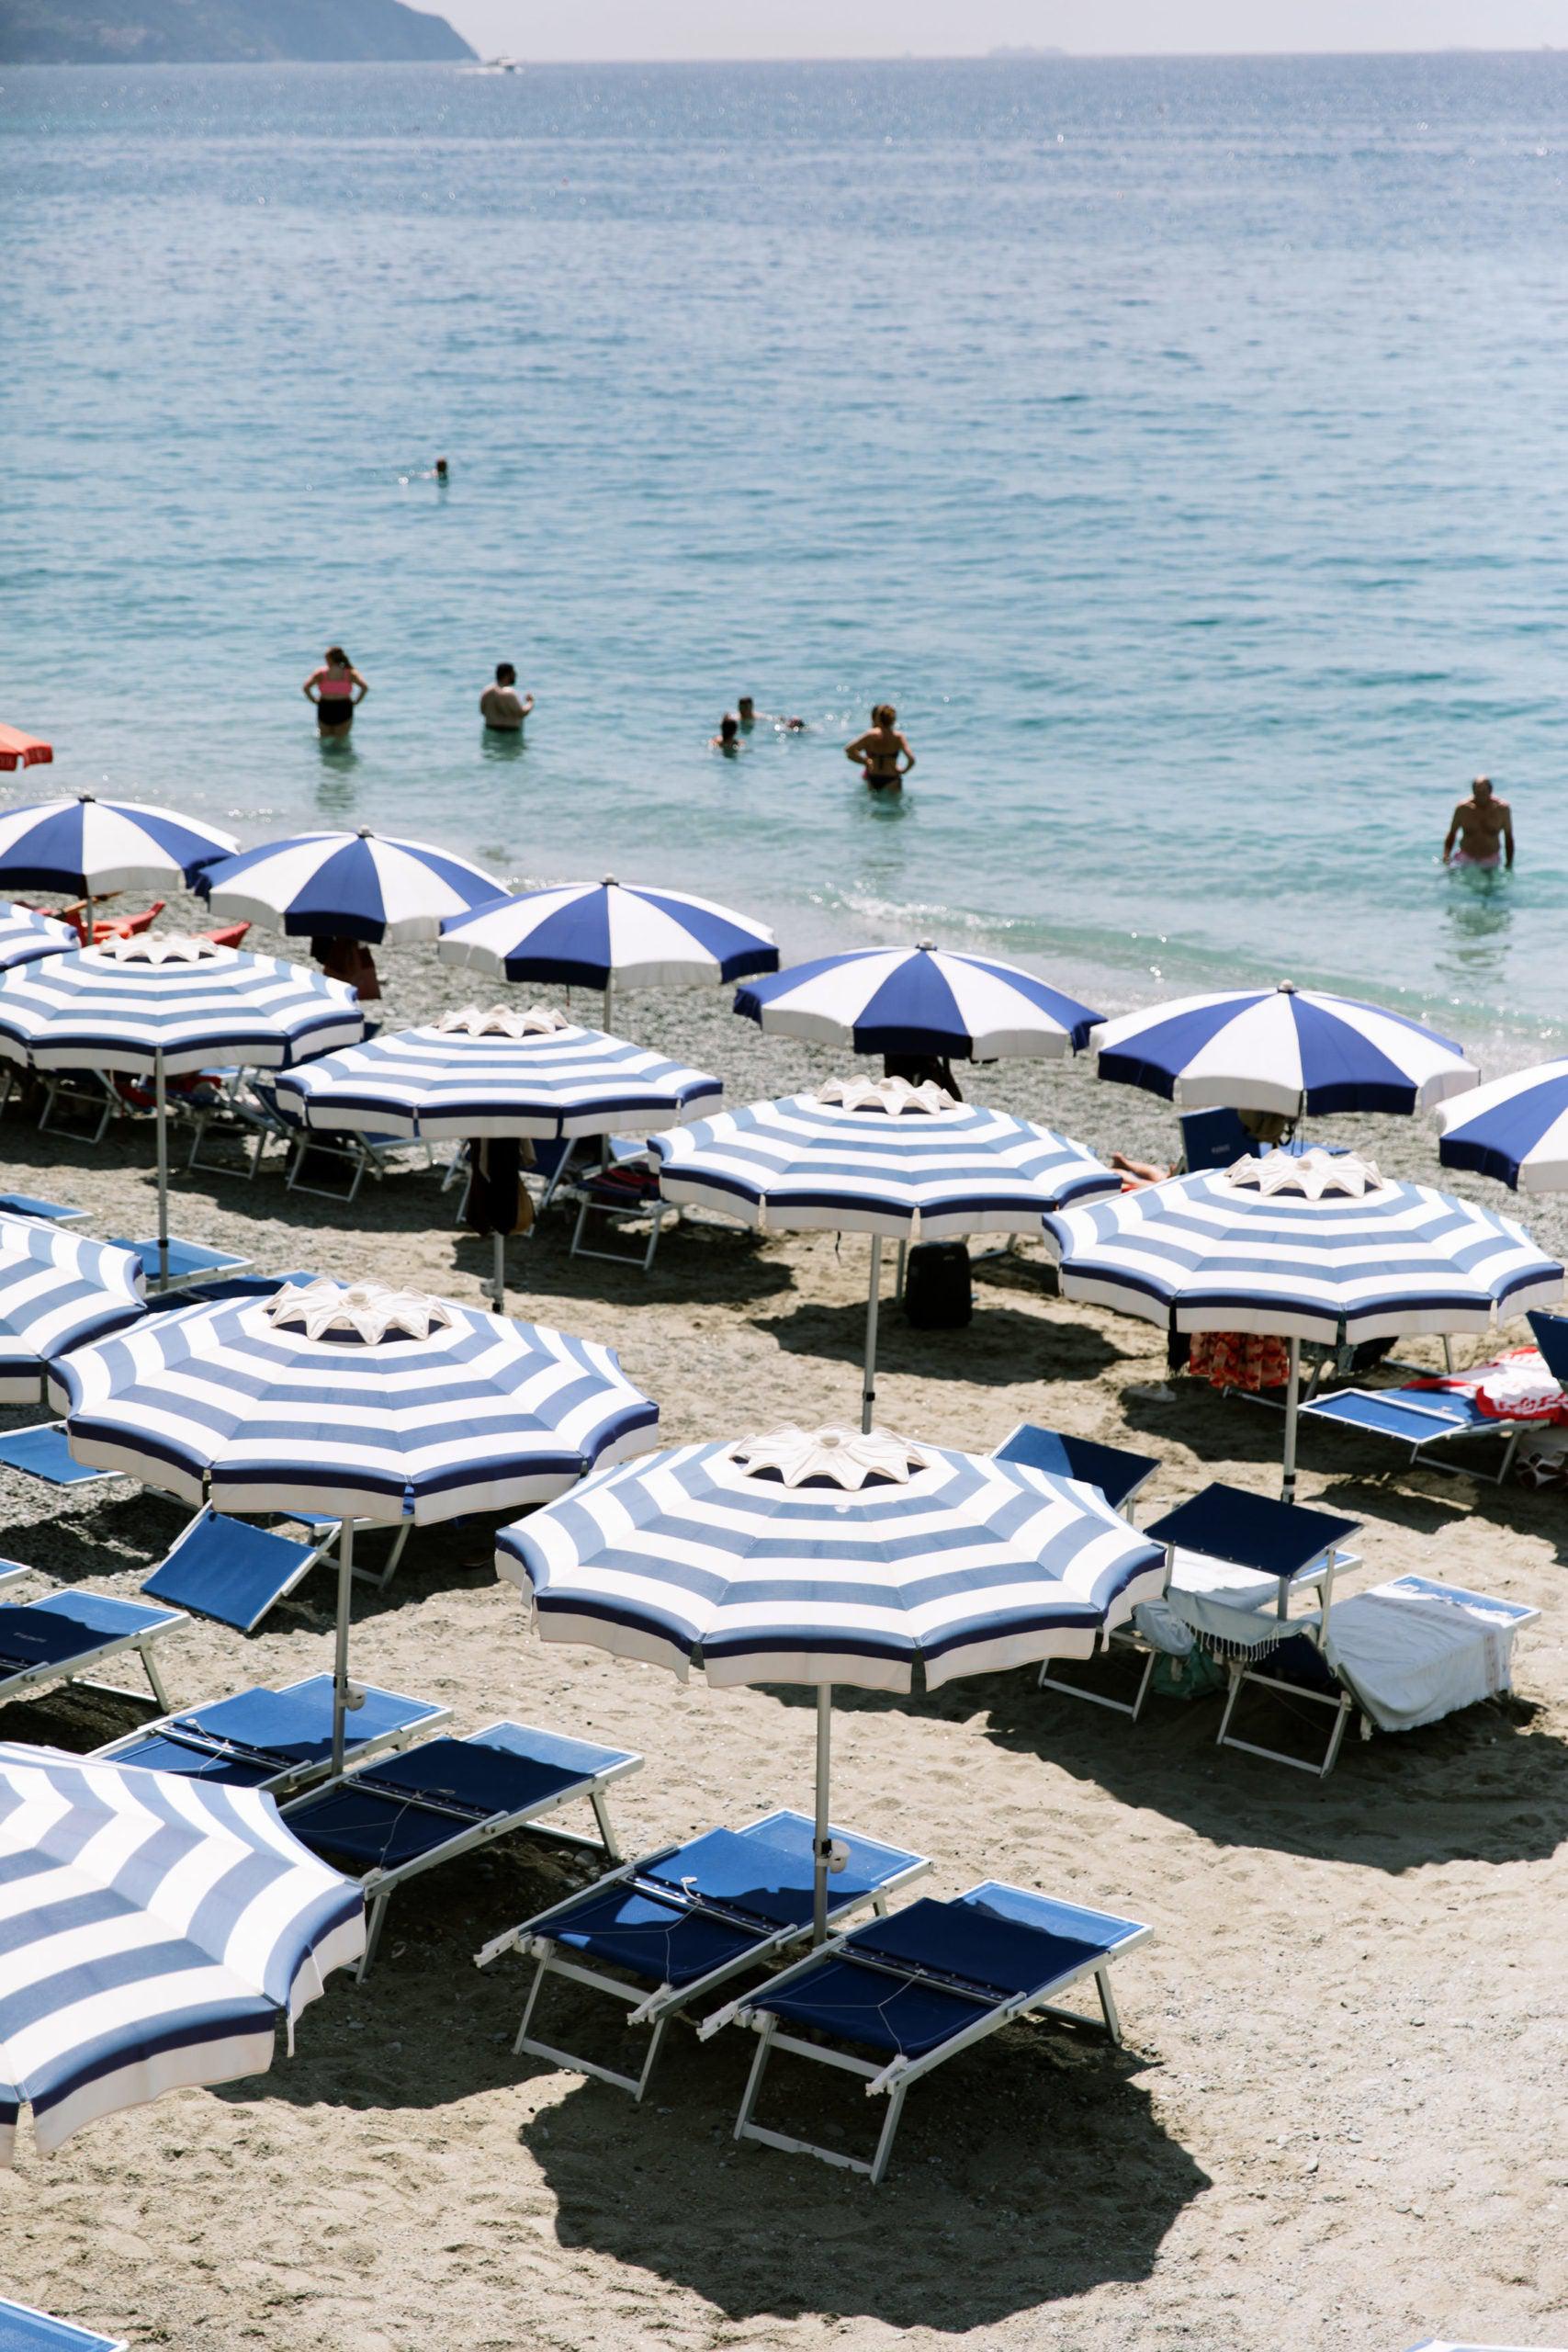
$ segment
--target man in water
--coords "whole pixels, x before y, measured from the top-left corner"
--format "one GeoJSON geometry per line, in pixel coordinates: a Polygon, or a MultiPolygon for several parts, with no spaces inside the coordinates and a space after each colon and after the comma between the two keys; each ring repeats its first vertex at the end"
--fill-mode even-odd
{"type": "Polygon", "coordinates": [[[865,785],[877,789],[900,789],[903,778],[911,772],[917,762],[905,736],[897,730],[895,707],[883,703],[872,710],[872,728],[846,746],[846,758],[861,767],[865,785]]]}
{"type": "Polygon", "coordinates": [[[743,748],[740,741],[740,721],[737,714],[728,713],[721,719],[719,733],[710,739],[710,748],[718,749],[728,756],[734,756],[743,748]]]}
{"type": "MultiPolygon", "coordinates": [[[[765,719],[769,714],[757,714],[753,696],[745,695],[739,697],[738,709],[739,729],[744,734],[751,732],[760,716],[765,719]]],[[[806,721],[798,717],[782,717],[773,722],[781,732],[797,732],[805,730],[806,721]]]]}
{"type": "Polygon", "coordinates": [[[531,692],[520,697],[516,689],[516,670],[510,662],[497,664],[494,684],[482,690],[479,706],[487,729],[498,732],[522,732],[525,719],[535,706],[531,692]]]}
{"type": "Polygon", "coordinates": [[[434,478],[439,484],[446,486],[449,481],[448,459],[444,456],[439,456],[434,459],[434,478]]]}
{"type": "Polygon", "coordinates": [[[1510,804],[1495,797],[1490,779],[1483,775],[1473,780],[1471,797],[1455,808],[1443,846],[1443,865],[1495,869],[1503,864],[1510,871],[1515,862],[1515,843],[1510,804]]]}

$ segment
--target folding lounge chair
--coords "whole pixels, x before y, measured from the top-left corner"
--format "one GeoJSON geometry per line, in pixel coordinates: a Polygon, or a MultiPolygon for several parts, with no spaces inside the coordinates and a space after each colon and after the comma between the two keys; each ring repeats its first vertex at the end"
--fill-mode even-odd
{"type": "Polygon", "coordinates": [[[84,1682],[89,1671],[121,1655],[136,1651],[159,1709],[168,1711],[170,1702],[160,1676],[153,1648],[164,1636],[188,1623],[182,1613],[96,1592],[75,1589],[53,1593],[24,1605],[0,1605],[0,1705],[49,1688],[83,1681],[85,1687],[120,1696],[141,1696],[113,1686],[84,1682]]]}
{"type": "Polygon", "coordinates": [[[1326,1779],[1337,1758],[1348,1722],[1359,1711],[1366,1732],[1410,1730],[1511,1688],[1513,1636],[1540,1615],[1538,1610],[1408,1575],[1334,1604],[1292,1637],[1254,1659],[1233,1661],[1231,1684],[1217,1742],[1326,1779]],[[1248,1687],[1269,1690],[1275,1699],[1322,1706],[1331,1713],[1327,1747],[1318,1761],[1232,1736],[1231,1726],[1240,1695],[1248,1687]]]}
{"type": "Polygon", "coordinates": [[[0,1214],[31,1216],[57,1223],[72,1223],[87,1219],[89,1211],[52,1202],[38,1196],[18,1193],[0,1193],[0,1214]]]}
{"type": "MultiPolygon", "coordinates": [[[[288,1595],[336,1543],[342,1523],[331,1518],[299,1515],[294,1521],[307,1530],[305,1540],[217,1512],[209,1505],[189,1524],[140,1589],[145,1594],[250,1634],[273,1607],[288,1595]]],[[[404,1522],[394,1539],[387,1566],[380,1572],[366,1571],[366,1580],[383,1589],[401,1556],[411,1522],[404,1522]]]]}
{"type": "Polygon", "coordinates": [[[322,1859],[361,1879],[368,1909],[367,1944],[357,1974],[362,1979],[373,1962],[388,1903],[398,1887],[420,1873],[520,1830],[618,1862],[620,1857],[604,1794],[611,1782],[641,1767],[642,1757],[503,1721],[463,1738],[439,1737],[387,1762],[343,1775],[289,1805],[284,1815],[292,1833],[322,1859]],[[598,1838],[543,1823],[556,1809],[580,1800],[592,1805],[598,1838]]]}
{"type": "Polygon", "coordinates": [[[1347,1429],[1405,1448],[1409,1462],[1502,1485],[1508,1474],[1520,1438],[1530,1425],[1484,1415],[1471,1398],[1456,1393],[1408,1386],[1385,1389],[1347,1388],[1300,1405],[1301,1419],[1347,1429]],[[1469,1437],[1495,1441],[1499,1450],[1490,1472],[1471,1460],[1448,1460],[1438,1449],[1469,1437]]]}
{"type": "Polygon", "coordinates": [[[1156,1458],[1022,1422],[994,1451],[993,1459],[1017,1462],[1055,1476],[1088,1484],[1100,1492],[1112,1510],[1131,1517],[1130,1506],[1159,1465],[1156,1458]]]}
{"type": "Polygon", "coordinates": [[[71,1069],[39,1073],[44,1097],[38,1121],[39,1131],[76,1134],[94,1146],[101,1141],[113,1119],[126,1107],[123,1099],[107,1076],[97,1071],[71,1069]]]}
{"type": "Polygon", "coordinates": [[[1205,1635],[1227,1647],[1247,1640],[1261,1645],[1276,1642],[1294,1596],[1329,1597],[1335,1574],[1356,1564],[1357,1556],[1344,1548],[1359,1525],[1356,1521],[1278,1501],[1217,1482],[1149,1524],[1145,1533],[1167,1546],[1167,1588],[1162,1612],[1143,1609],[1108,1638],[1106,1646],[1132,1649],[1144,1657],[1143,1675],[1131,1702],[1091,1690],[1042,1667],[1039,1684],[1140,1718],[1160,1655],[1205,1635]],[[1171,1613],[1183,1624],[1167,1626],[1171,1613]]]}
{"type": "MultiPolygon", "coordinates": [[[[735,1832],[721,1828],[624,1865],[594,1884],[494,1939],[476,1956],[483,1967],[511,1948],[525,1951],[536,1962],[514,2047],[642,2097],[671,2020],[740,1973],[767,1965],[811,1932],[814,1894],[814,1825],[807,1815],[782,1809],[735,1832]],[[530,2036],[541,1988],[551,1974],[600,1991],[629,2008],[629,2026],[651,2029],[641,2072],[633,2076],[530,2036]]],[[[829,1886],[830,1925],[869,1906],[881,1916],[889,1897],[931,1867],[922,1856],[835,1830],[846,1860],[829,1886]]]]}
{"type": "Polygon", "coordinates": [[[1149,1939],[1151,1928],[987,1881],[950,1901],[926,1898],[829,1942],[768,1983],[705,2020],[698,2031],[705,2040],[730,2021],[751,2028],[761,2038],[735,2128],[735,2139],[752,2139],[786,2152],[808,2154],[880,2182],[886,2168],[907,2092],[916,2080],[1005,2025],[1028,2016],[1053,2015],[1082,2026],[1089,2020],[1058,2004],[1058,1996],[1090,1975],[1096,1981],[1106,2033],[1118,2043],[1122,2033],[1109,1976],[1111,1962],[1149,1939]],[[864,2077],[867,2097],[886,2096],[889,2104],[871,2162],[762,2127],[751,2120],[768,2062],[777,2050],[864,2077]]]}
{"type": "MultiPolygon", "coordinates": [[[[124,1764],[265,1791],[278,1797],[293,1793],[330,1771],[333,1686],[331,1675],[320,1674],[277,1690],[261,1685],[212,1703],[171,1713],[99,1747],[95,1755],[124,1764]]],[[[347,1717],[345,1754],[356,1764],[402,1749],[450,1719],[450,1708],[373,1687],[355,1685],[362,1702],[347,1717]]]]}
{"type": "Polygon", "coordinates": [[[0,2352],[129,2352],[126,2339],[111,2338],[87,2328],[62,2321],[9,2300],[0,2299],[0,2352]]]}
{"type": "Polygon", "coordinates": [[[72,1455],[62,1422],[49,1422],[19,1428],[0,1436],[0,1465],[61,1487],[77,1487],[106,1481],[120,1474],[83,1466],[72,1455]]]}
{"type": "Polygon", "coordinates": [[[566,1186],[578,1204],[578,1214],[568,1254],[614,1262],[637,1262],[639,1255],[642,1272],[650,1272],[664,1222],[680,1216],[679,1209],[662,1197],[657,1172],[646,1147],[629,1137],[609,1137],[604,1163],[581,1169],[569,1175],[566,1186]],[[642,1251],[588,1247],[585,1238],[590,1217],[602,1217],[613,1233],[631,1220],[648,1220],[649,1236],[642,1251]]]}
{"type": "Polygon", "coordinates": [[[241,1172],[254,1180],[269,1143],[276,1141],[291,1149],[299,1137],[299,1125],[286,1120],[279,1111],[274,1090],[234,1082],[221,1098],[195,1106],[186,1169],[231,1174],[241,1172]],[[237,1143],[249,1156],[248,1164],[236,1170],[232,1159],[204,1152],[209,1135],[220,1140],[237,1143]]]}
{"type": "MultiPolygon", "coordinates": [[[[171,1237],[167,1244],[169,1285],[185,1284],[206,1278],[236,1274],[253,1264],[251,1258],[201,1244],[171,1237]]],[[[146,1282],[156,1283],[160,1279],[162,1260],[157,1238],[133,1239],[117,1236],[109,1246],[130,1250],[139,1258],[146,1282]]]]}

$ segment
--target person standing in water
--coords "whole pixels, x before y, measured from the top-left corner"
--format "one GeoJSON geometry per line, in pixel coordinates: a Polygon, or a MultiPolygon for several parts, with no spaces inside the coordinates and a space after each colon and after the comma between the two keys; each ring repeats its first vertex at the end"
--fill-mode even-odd
{"type": "Polygon", "coordinates": [[[897,730],[896,707],[883,703],[872,710],[872,727],[846,747],[846,757],[862,769],[863,782],[873,789],[898,789],[917,762],[906,737],[897,730]]]}
{"type": "Polygon", "coordinates": [[[1504,863],[1509,871],[1515,863],[1515,843],[1510,804],[1495,797],[1490,778],[1480,775],[1473,781],[1470,798],[1455,808],[1443,845],[1442,861],[1445,865],[1495,869],[1504,863]]]}
{"type": "Polygon", "coordinates": [[[316,707],[319,731],[321,741],[341,740],[350,733],[355,709],[369,691],[367,683],[340,645],[328,648],[323,662],[304,683],[302,693],[316,707]]]}
{"type": "Polygon", "coordinates": [[[535,707],[531,692],[520,696],[516,688],[516,672],[513,664],[504,662],[497,664],[494,684],[485,688],[480,695],[479,707],[487,729],[522,734],[525,719],[535,707]]]}

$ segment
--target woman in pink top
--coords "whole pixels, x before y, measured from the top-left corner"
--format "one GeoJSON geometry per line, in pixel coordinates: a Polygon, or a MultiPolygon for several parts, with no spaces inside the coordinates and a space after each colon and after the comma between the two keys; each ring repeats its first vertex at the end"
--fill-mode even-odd
{"type": "Polygon", "coordinates": [[[328,648],[323,664],[311,673],[302,687],[305,697],[316,706],[320,735],[323,740],[343,738],[350,731],[355,708],[369,691],[366,681],[339,645],[328,648]]]}

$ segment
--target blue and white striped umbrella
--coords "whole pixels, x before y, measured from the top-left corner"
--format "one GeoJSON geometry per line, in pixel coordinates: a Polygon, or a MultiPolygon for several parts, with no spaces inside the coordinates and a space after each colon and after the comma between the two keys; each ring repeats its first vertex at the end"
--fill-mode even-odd
{"type": "Polygon", "coordinates": [[[1411,1333],[1482,1333],[1511,1317],[1556,1303],[1563,1289],[1563,1268],[1538,1250],[1521,1226],[1495,1212],[1422,1185],[1384,1180],[1372,1162],[1312,1151],[1239,1159],[1230,1170],[1201,1172],[1045,1217],[1046,1244],[1058,1260],[1063,1294],[1153,1321],[1177,1333],[1229,1330],[1277,1336],[1291,1344],[1286,1444],[1286,1500],[1293,1492],[1295,1415],[1301,1341],[1334,1345],[1411,1333]]]}
{"type": "Polygon", "coordinates": [[[990,1232],[1033,1232],[1046,1209],[1119,1187],[1122,1180],[1081,1146],[1047,1129],[976,1105],[959,1104],[933,1084],[858,1079],[831,1081],[816,1093],[755,1104],[653,1136],[664,1197],[676,1204],[704,1206],[759,1230],[866,1231],[872,1238],[863,1395],[863,1428],[873,1427],[882,1242],[886,1238],[907,1243],[990,1232]]]}
{"type": "Polygon", "coordinates": [[[988,1059],[1005,1057],[1058,1057],[1080,1050],[1101,1016],[1020,967],[936,948],[925,941],[912,949],[866,949],[815,960],[744,986],[736,994],[733,1011],[757,1021],[764,1031],[885,1055],[910,1054],[988,1059]]]}
{"type": "Polygon", "coordinates": [[[491,1136],[545,1139],[600,1136],[620,1126],[682,1117],[722,1096],[721,1080],[599,1031],[577,1026],[545,1007],[524,1012],[468,1007],[431,1025],[386,1036],[309,1062],[279,1080],[278,1092],[309,1125],[434,1141],[491,1136]]]}
{"type": "Polygon", "coordinates": [[[392,944],[435,938],[443,923],[504,895],[506,883],[453,854],[418,842],[381,837],[364,827],[356,832],[340,831],[299,836],[246,850],[205,870],[195,885],[216,916],[279,924],[289,935],[334,936],[392,944]]]}
{"type": "Polygon", "coordinates": [[[1438,1110],[1439,1158],[1443,1165],[1491,1175],[1516,1190],[1540,1193],[1568,1190],[1568,1060],[1559,1060],[1519,1071],[1485,1084],[1463,1099],[1438,1110]]]}
{"type": "Polygon", "coordinates": [[[1196,997],[1156,1005],[1099,1025],[1091,1040],[1100,1079],[1130,1083],[1173,1101],[1182,1109],[1229,1108],[1286,1116],[1359,1112],[1414,1113],[1475,1086],[1480,1074],[1457,1044],[1419,1023],[1379,1007],[1285,983],[1274,989],[1196,997]]]}
{"type": "Polygon", "coordinates": [[[27,907],[0,901],[0,971],[77,949],[82,942],[73,927],[27,907]]]}
{"type": "Polygon", "coordinates": [[[0,1057],[44,1069],[83,1069],[151,1075],[154,1086],[158,1160],[158,1234],[162,1272],[167,1272],[167,1078],[198,1071],[220,1055],[251,1067],[282,1068],[294,1059],[351,1043],[363,1034],[363,1019],[355,990],[293,964],[220,946],[205,938],[146,932],[0,976],[0,1057]]]}
{"type": "Polygon", "coordinates": [[[538,1502],[558,1496],[597,1464],[619,1460],[647,1445],[660,1408],[625,1376],[615,1351],[601,1344],[418,1294],[322,1281],[285,1286],[273,1296],[201,1306],[147,1318],[141,1328],[65,1356],[51,1369],[51,1393],[74,1457],[86,1466],[117,1470],[193,1503],[210,1502],[219,1512],[300,1511],[341,1518],[334,1763],[341,1759],[354,1520],[423,1524],[538,1502]]]}
{"type": "Polygon", "coordinates": [[[134,1252],[83,1238],[43,1219],[0,1215],[0,1404],[37,1405],[41,1398],[46,1370],[51,1359],[139,1319],[144,1312],[141,1262],[134,1252]]]}
{"type": "Polygon", "coordinates": [[[205,865],[233,854],[238,844],[229,834],[159,807],[101,800],[85,792],[71,799],[28,805],[0,812],[0,882],[12,888],[50,888],[95,897],[127,888],[153,888],[192,880],[205,865]]]}
{"type": "Polygon", "coordinates": [[[497,1569],[531,1599],[536,1628],[547,1640],[582,1643],[720,1685],[795,1682],[818,1687],[818,1925],[825,1918],[829,1718],[833,1683],[908,1693],[919,1659],[929,1689],[957,1677],[1087,1654],[1164,1584],[1164,1549],[1131,1529],[1093,1489],[1024,1465],[876,1435],[786,1429],[761,1439],[681,1447],[599,1476],[498,1537],[497,1569]]]}
{"type": "Polygon", "coordinates": [[[722,906],[673,890],[619,883],[608,876],[601,884],[547,888],[506,899],[445,925],[437,953],[444,958],[511,981],[538,980],[603,989],[606,999],[604,1026],[609,1028],[614,986],[649,987],[729,980],[778,968],[778,951],[771,932],[722,906]]]}
{"type": "Polygon", "coordinates": [[[270,1795],[9,1743],[0,1747],[0,2165],[12,2162],[21,2110],[30,2108],[35,2144],[49,2153],[89,2122],[184,2086],[221,2083],[267,2071],[280,2023],[292,2042],[294,2021],[333,1970],[358,1960],[364,1947],[363,1894],[304,1849],[284,1826],[270,1795]]]}

